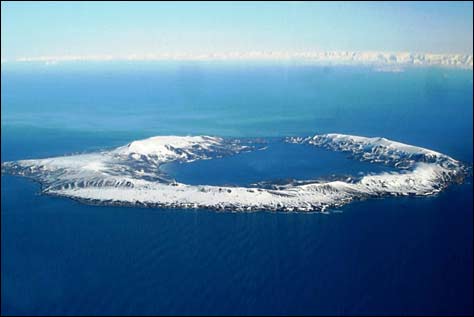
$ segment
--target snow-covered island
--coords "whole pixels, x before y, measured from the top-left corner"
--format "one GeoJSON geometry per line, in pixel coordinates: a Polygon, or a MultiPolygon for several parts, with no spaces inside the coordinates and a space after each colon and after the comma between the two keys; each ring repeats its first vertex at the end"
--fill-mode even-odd
{"type": "Polygon", "coordinates": [[[159,136],[133,142],[109,151],[33,160],[24,160],[2,163],[2,173],[25,176],[40,182],[44,194],[68,197],[92,204],[145,206],[150,207],[201,208],[220,210],[241,211],[267,210],[272,211],[324,211],[329,208],[341,206],[355,200],[386,196],[433,195],[455,182],[462,182],[470,172],[470,168],[449,156],[430,150],[385,139],[336,134],[325,134],[305,138],[287,137],[284,142],[321,147],[335,151],[348,152],[355,159],[391,165],[396,168],[396,172],[386,172],[375,175],[367,175],[356,180],[308,181],[276,186],[272,188],[231,186],[192,185],[176,182],[160,169],[161,165],[175,161],[186,162],[205,159],[212,159],[258,149],[260,145],[247,141],[206,136],[159,136]]]}

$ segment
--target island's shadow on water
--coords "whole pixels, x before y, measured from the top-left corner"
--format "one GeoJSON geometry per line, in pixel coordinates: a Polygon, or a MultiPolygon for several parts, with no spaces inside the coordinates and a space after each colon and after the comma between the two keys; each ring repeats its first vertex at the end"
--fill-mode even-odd
{"type": "Polygon", "coordinates": [[[163,314],[310,314],[316,312],[323,314],[369,314],[382,311],[389,314],[466,312],[472,309],[472,253],[468,241],[472,241],[472,197],[468,194],[472,189],[472,183],[453,186],[434,197],[389,198],[355,202],[338,209],[344,213],[325,215],[320,214],[259,212],[247,213],[215,212],[207,210],[158,209],[88,206],[68,199],[38,195],[39,185],[29,180],[11,176],[2,176],[2,314],[163,314]]]}

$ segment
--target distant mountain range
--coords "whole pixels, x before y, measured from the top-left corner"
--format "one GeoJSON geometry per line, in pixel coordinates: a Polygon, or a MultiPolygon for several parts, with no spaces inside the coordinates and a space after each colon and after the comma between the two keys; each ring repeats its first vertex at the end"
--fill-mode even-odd
{"type": "Polygon", "coordinates": [[[255,61],[284,61],[310,63],[326,65],[364,65],[397,67],[414,66],[443,66],[473,69],[473,54],[444,54],[422,53],[398,52],[356,52],[344,51],[322,52],[281,52],[255,51],[243,53],[239,52],[199,54],[179,53],[158,53],[139,55],[135,54],[129,55],[78,55],[56,56],[25,57],[9,60],[2,58],[2,63],[13,62],[42,62],[48,64],[54,64],[59,62],[76,61],[158,61],[162,60],[203,61],[238,61],[242,60],[255,61]]]}

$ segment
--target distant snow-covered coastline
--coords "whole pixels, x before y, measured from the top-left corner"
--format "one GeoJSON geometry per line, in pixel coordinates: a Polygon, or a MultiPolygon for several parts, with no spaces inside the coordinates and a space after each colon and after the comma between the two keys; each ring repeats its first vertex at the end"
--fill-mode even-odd
{"type": "Polygon", "coordinates": [[[250,141],[205,136],[185,137],[171,136],[157,137],[136,141],[110,151],[34,160],[24,160],[2,163],[2,172],[29,177],[41,182],[45,194],[68,197],[92,204],[145,206],[151,207],[201,208],[236,211],[268,210],[273,211],[323,211],[328,208],[339,207],[352,201],[374,197],[415,195],[420,196],[436,194],[451,184],[462,182],[470,169],[460,162],[446,155],[434,151],[381,138],[374,138],[337,134],[326,134],[303,138],[288,137],[285,142],[326,148],[330,150],[348,152],[356,159],[394,166],[399,171],[365,176],[357,180],[315,181],[310,180],[283,185],[276,185],[271,188],[255,186],[248,187],[199,185],[191,185],[177,182],[161,171],[160,166],[173,161],[189,162],[202,159],[211,159],[258,149],[259,145],[250,141]]]}
{"type": "Polygon", "coordinates": [[[404,52],[366,52],[344,51],[314,52],[268,52],[254,51],[249,52],[210,53],[206,54],[178,53],[161,53],[121,55],[77,55],[22,57],[13,60],[9,60],[2,58],[2,63],[15,62],[39,62],[51,65],[61,62],[80,61],[169,61],[175,60],[178,61],[289,61],[327,65],[369,65],[377,67],[380,70],[388,70],[387,66],[399,67],[420,66],[440,66],[473,69],[473,54],[442,54],[426,53],[404,52]]]}

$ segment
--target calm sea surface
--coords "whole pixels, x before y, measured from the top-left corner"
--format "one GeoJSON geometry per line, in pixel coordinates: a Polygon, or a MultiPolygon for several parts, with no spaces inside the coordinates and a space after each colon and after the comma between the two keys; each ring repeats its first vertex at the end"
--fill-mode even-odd
{"type": "MultiPolygon", "coordinates": [[[[27,179],[1,175],[1,313],[6,314],[412,314],[473,314],[473,211],[472,178],[466,184],[453,186],[435,197],[377,199],[353,203],[327,215],[312,213],[220,213],[203,210],[176,210],[87,206],[71,200],[40,195],[40,185],[27,179]]],[[[1,66],[1,161],[40,158],[110,148],[153,135],[213,135],[235,137],[267,137],[300,136],[331,132],[384,137],[436,150],[472,165],[473,71],[428,68],[407,70],[401,73],[376,72],[369,68],[207,63],[156,63],[120,64],[78,63],[52,66],[1,66]]],[[[197,162],[186,165],[171,164],[166,169],[178,179],[193,183],[222,184],[246,184],[262,180],[292,178],[303,179],[334,174],[352,174],[385,168],[350,160],[344,154],[298,146],[289,152],[277,144],[271,144],[267,150],[219,160],[197,162]]]]}

